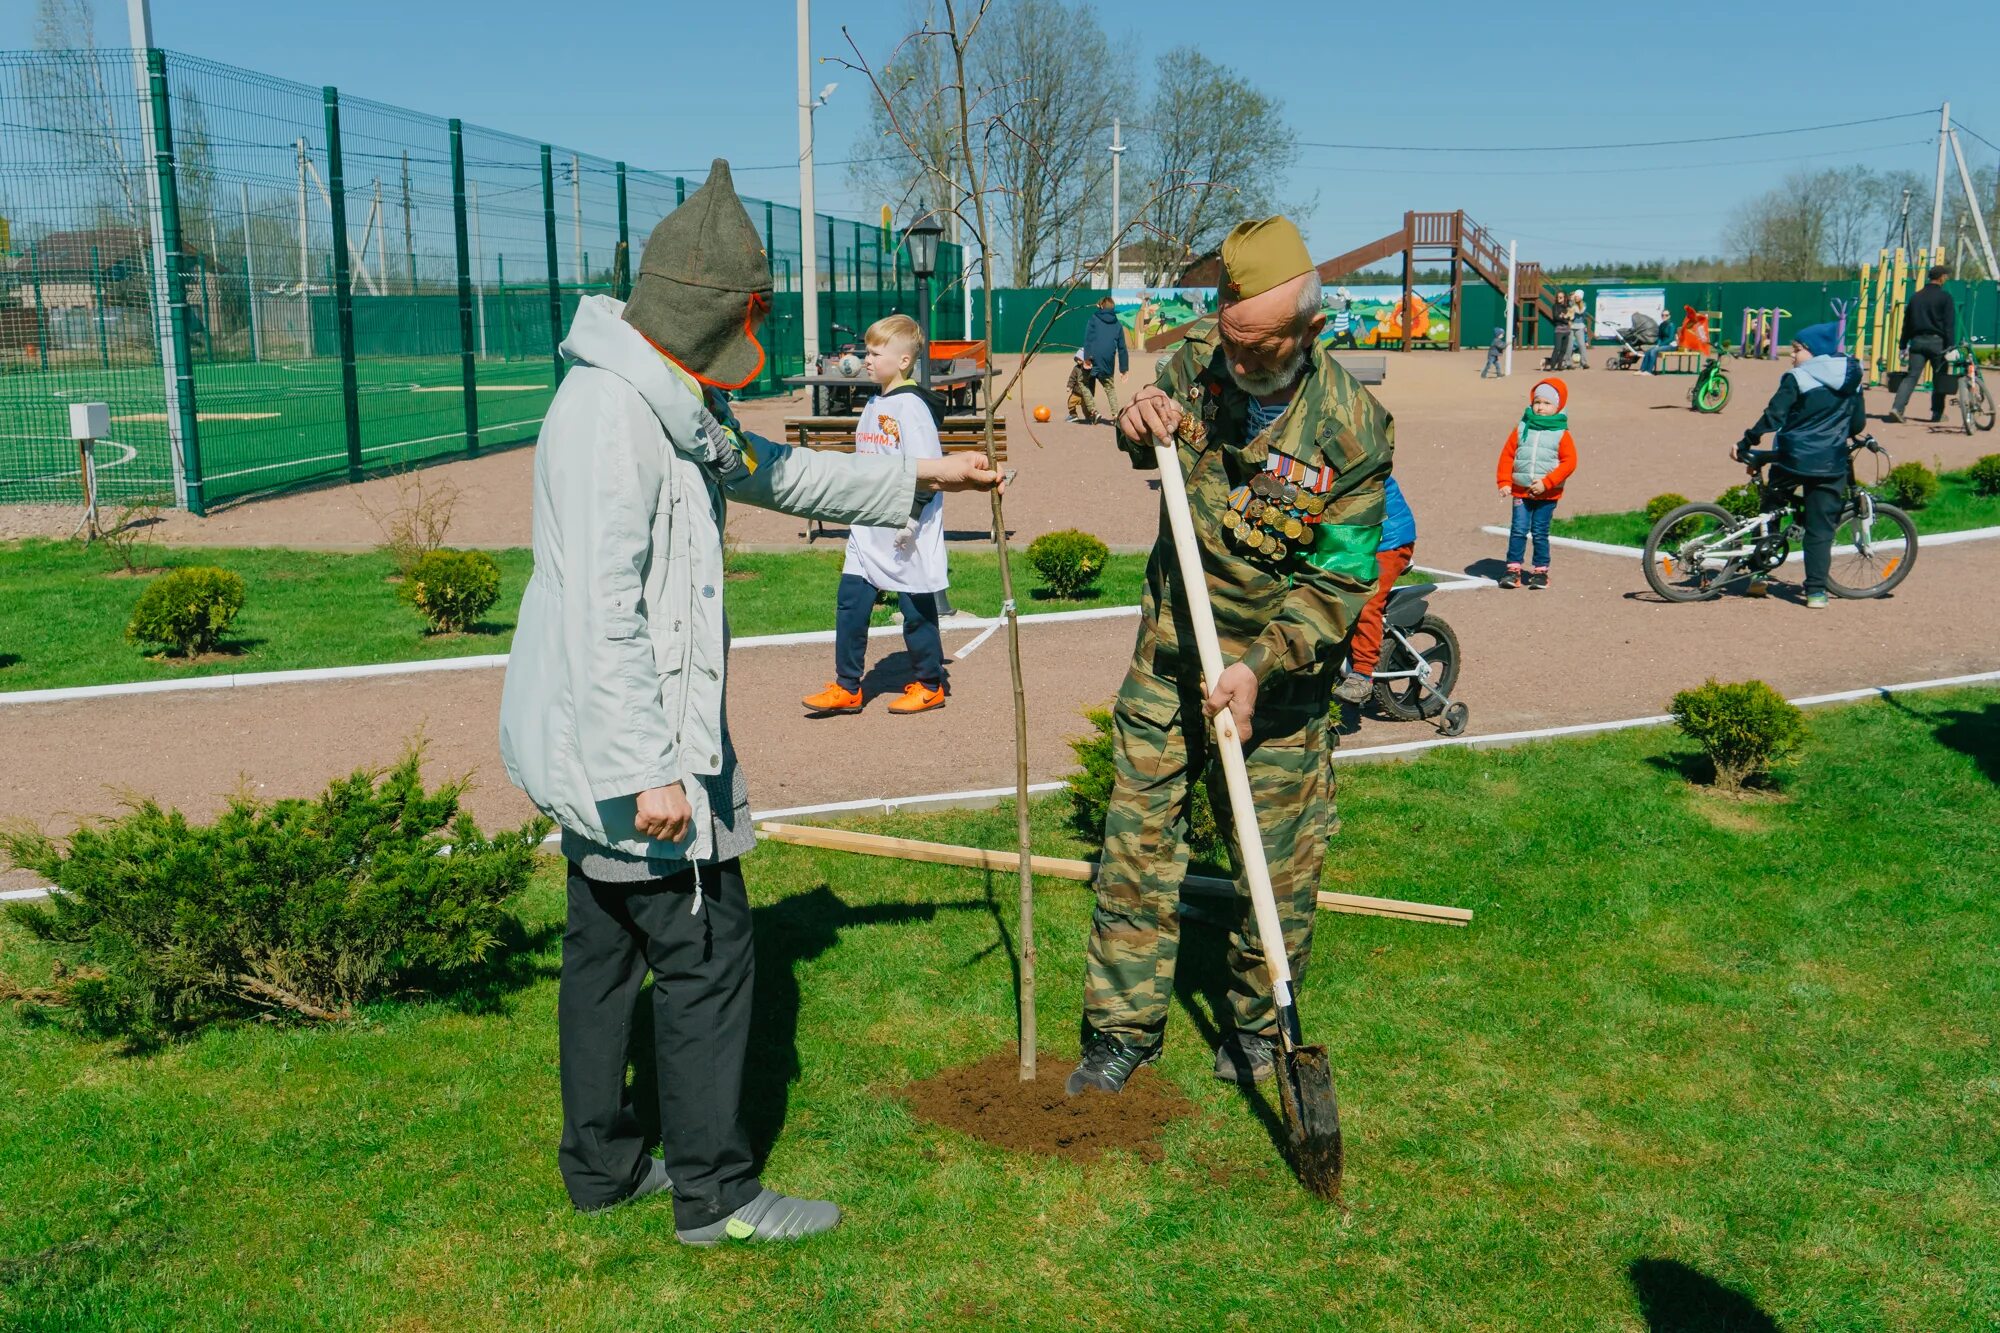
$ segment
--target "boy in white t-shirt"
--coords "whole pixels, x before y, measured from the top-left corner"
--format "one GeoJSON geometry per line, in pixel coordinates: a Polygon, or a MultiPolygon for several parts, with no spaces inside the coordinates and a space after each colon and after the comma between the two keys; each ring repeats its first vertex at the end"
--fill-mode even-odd
{"type": "MultiPolygon", "coordinates": [[[[947,693],[936,595],[948,587],[943,525],[942,493],[923,498],[902,529],[854,526],[850,532],[838,594],[835,651],[836,680],[801,702],[813,714],[854,713],[865,706],[861,686],[871,613],[879,590],[899,592],[904,636],[916,677],[888,707],[891,714],[908,715],[945,706],[947,693]]],[[[862,409],[855,436],[856,454],[905,454],[918,459],[943,457],[939,431],[943,403],[911,379],[917,356],[925,352],[920,328],[908,315],[892,314],[866,329],[866,372],[882,391],[862,409]]]]}

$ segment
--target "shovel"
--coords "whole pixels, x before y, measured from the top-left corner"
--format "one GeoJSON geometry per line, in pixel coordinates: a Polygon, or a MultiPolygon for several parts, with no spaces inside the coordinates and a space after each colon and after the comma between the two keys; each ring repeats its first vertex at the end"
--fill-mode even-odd
{"type": "MultiPolygon", "coordinates": [[[[1250,788],[1242,741],[1230,710],[1224,708],[1212,720],[1258,935],[1271,979],[1279,1031],[1279,1088],[1289,1155],[1300,1180],[1315,1196],[1337,1199],[1344,1161],[1338,1107],[1325,1048],[1304,1045],[1293,995],[1289,961],[1250,788]]],[[[1223,663],[1176,446],[1154,440],[1164,505],[1169,521],[1206,689],[1222,674],[1223,663]]]]}

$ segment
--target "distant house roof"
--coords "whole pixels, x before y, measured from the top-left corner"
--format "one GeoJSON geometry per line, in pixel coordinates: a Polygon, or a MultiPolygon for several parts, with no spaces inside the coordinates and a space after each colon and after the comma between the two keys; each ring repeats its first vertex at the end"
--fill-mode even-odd
{"type": "Polygon", "coordinates": [[[45,273],[72,270],[88,271],[92,265],[94,251],[97,264],[107,269],[123,263],[142,262],[150,241],[145,231],[133,227],[107,226],[103,227],[51,232],[34,242],[32,257],[28,245],[17,238],[11,267],[17,272],[26,272],[32,266],[39,266],[45,273]]]}

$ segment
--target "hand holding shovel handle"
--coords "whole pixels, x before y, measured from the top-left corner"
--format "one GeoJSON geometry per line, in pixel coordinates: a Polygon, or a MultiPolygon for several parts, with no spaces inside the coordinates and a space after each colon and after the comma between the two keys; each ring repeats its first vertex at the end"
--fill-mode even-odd
{"type": "MultiPolygon", "coordinates": [[[[1270,976],[1278,1021],[1281,1062],[1280,1091],[1294,1168],[1307,1188],[1320,1197],[1337,1198],[1342,1168],[1342,1144],[1337,1104],[1324,1048],[1304,1046],[1292,991],[1292,975],[1247,772],[1243,745],[1230,708],[1216,712],[1212,725],[1228,793],[1241,863],[1248,886],[1260,944],[1270,976]]],[[[1178,561],[1182,596],[1194,633],[1206,689],[1221,676],[1224,665],[1176,445],[1156,437],[1154,442],[1164,504],[1178,561]]]]}

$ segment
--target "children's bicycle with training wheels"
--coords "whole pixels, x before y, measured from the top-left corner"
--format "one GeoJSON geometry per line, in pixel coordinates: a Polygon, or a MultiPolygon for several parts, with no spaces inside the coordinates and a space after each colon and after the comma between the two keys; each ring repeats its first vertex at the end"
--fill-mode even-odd
{"type": "Polygon", "coordinates": [[[1730,394],[1730,383],[1719,355],[1709,354],[1689,393],[1689,404],[1691,409],[1704,414],[1713,414],[1721,411],[1728,401],[1730,394]]]}
{"type": "MultiPolygon", "coordinates": [[[[1737,578],[1757,579],[1784,564],[1803,539],[1803,510],[1794,486],[1772,482],[1765,472],[1772,459],[1766,451],[1746,458],[1759,496],[1758,513],[1743,518],[1715,503],[1691,503],[1675,508],[1660,519],[1648,536],[1643,555],[1645,577],[1654,592],[1668,601],[1686,603],[1716,598],[1737,578]]],[[[1847,490],[1834,533],[1833,561],[1827,577],[1827,591],[1841,598],[1874,598],[1888,594],[1908,575],[1919,548],[1914,523],[1902,510],[1879,500],[1856,480],[1854,459],[1864,449],[1879,456],[1886,467],[1891,456],[1869,435],[1848,442],[1847,490]]]]}
{"type": "MultiPolygon", "coordinates": [[[[1374,678],[1373,704],[1384,717],[1399,721],[1431,720],[1445,737],[1462,735],[1469,724],[1469,708],[1449,696],[1459,676],[1461,656],[1457,635],[1443,619],[1429,611],[1426,595],[1434,584],[1411,584],[1394,588],[1383,610],[1384,642],[1374,678]]],[[[1343,662],[1341,675],[1346,675],[1347,663],[1343,662]]]]}
{"type": "Polygon", "coordinates": [[[1995,427],[1995,405],[1993,395],[1985,384],[1974,346],[1968,340],[1947,351],[1946,358],[1947,371],[1957,379],[1956,400],[1964,433],[1971,436],[1975,430],[1990,431],[1995,427]]]}

